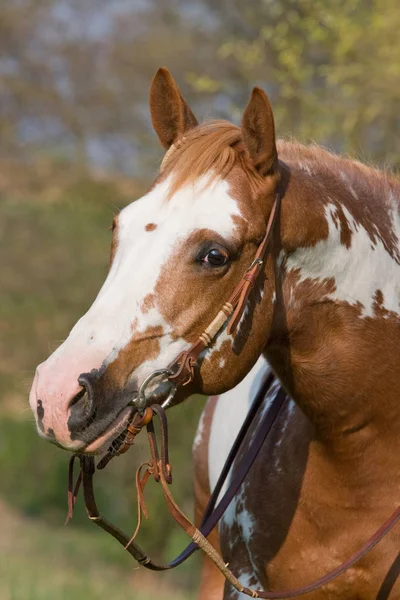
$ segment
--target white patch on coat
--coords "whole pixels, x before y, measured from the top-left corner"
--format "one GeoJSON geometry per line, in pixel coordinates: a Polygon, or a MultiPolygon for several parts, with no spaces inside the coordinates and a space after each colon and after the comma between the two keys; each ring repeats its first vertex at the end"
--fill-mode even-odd
{"type": "MultiPolygon", "coordinates": [[[[269,368],[267,361],[261,356],[250,372],[247,375],[235,388],[223,394],[219,397],[214,411],[211,425],[208,449],[209,481],[211,492],[215,486],[231,447],[247,414],[255,395],[255,390],[260,384],[261,379],[269,368]]],[[[227,481],[221,491],[220,497],[225,492],[227,481]]]]}
{"type": "Polygon", "coordinates": [[[204,409],[201,415],[197,428],[195,436],[192,447],[192,452],[197,449],[201,442],[204,434],[205,420],[206,413],[205,409],[204,409]]]}
{"type": "MultiPolygon", "coordinates": [[[[246,507],[246,498],[250,492],[246,483],[244,482],[238,492],[232,500],[221,519],[221,526],[227,527],[230,531],[235,525],[239,531],[240,540],[245,544],[247,551],[249,560],[252,561],[251,544],[252,538],[256,524],[256,520],[254,516],[246,507]]],[[[236,542],[237,544],[237,538],[229,535],[228,540],[229,549],[233,552],[236,542]]]]}
{"type": "MultiPolygon", "coordinates": [[[[374,317],[374,298],[377,290],[381,290],[383,294],[383,307],[400,315],[400,266],[390,255],[385,248],[381,240],[376,235],[374,243],[361,223],[357,223],[346,208],[342,206],[343,211],[349,227],[352,233],[351,244],[349,248],[342,244],[340,238],[340,229],[335,218],[336,206],[330,203],[324,208],[329,229],[329,233],[327,238],[316,243],[313,247],[299,248],[287,257],[279,256],[281,263],[285,257],[286,272],[298,271],[300,275],[300,281],[311,280],[319,282],[329,278],[335,278],[335,289],[332,293],[326,294],[326,298],[355,305],[359,303],[363,306],[362,317],[374,317]]],[[[395,234],[400,241],[400,222],[397,210],[393,210],[397,216],[392,221],[395,234]]]]}
{"type": "Polygon", "coordinates": [[[309,165],[306,163],[299,163],[298,166],[300,169],[309,175],[313,175],[313,172],[309,165]]]}
{"type": "Polygon", "coordinates": [[[211,357],[215,353],[219,353],[224,343],[224,342],[228,341],[232,347],[234,339],[233,335],[227,333],[227,328],[228,322],[218,334],[212,346],[206,349],[202,352],[201,357],[203,357],[207,352],[207,356],[211,357]]]}
{"type": "MultiPolygon", "coordinates": [[[[232,500],[224,514],[221,521],[229,530],[235,525],[239,528],[241,539],[246,545],[249,548],[255,524],[255,518],[246,508],[246,497],[249,492],[245,481],[238,492],[232,500]]],[[[247,397],[243,395],[247,400],[247,408],[248,410],[254,400],[260,385],[261,381],[269,367],[266,360],[258,370],[252,373],[252,380],[247,392],[247,397]]],[[[258,420],[264,416],[265,412],[269,410],[271,403],[280,387],[280,381],[275,378],[266,396],[258,420]]],[[[292,412],[292,408],[290,406],[287,421],[285,420],[282,426],[281,434],[283,435],[286,429],[289,418],[292,412]]],[[[232,539],[229,542],[231,550],[236,540],[232,539]]],[[[254,429],[251,440],[253,439],[256,432],[254,429]]],[[[290,400],[290,405],[294,406],[294,402],[290,400]]],[[[251,560],[251,554],[249,549],[249,557],[251,560]]],[[[238,387],[234,389],[239,392],[238,387]]],[[[223,491],[227,490],[225,486],[223,491]]],[[[231,395],[231,392],[226,393],[231,395]]],[[[257,363],[254,370],[258,365],[257,363]]]]}
{"type": "Polygon", "coordinates": [[[276,441],[273,449],[274,463],[276,473],[281,473],[282,471],[281,461],[282,455],[280,449],[282,442],[285,437],[285,434],[293,413],[296,405],[294,401],[291,398],[287,400],[285,408],[285,417],[282,421],[279,436],[276,441]]]}
{"type": "MultiPolygon", "coordinates": [[[[251,589],[259,591],[264,591],[256,576],[254,572],[246,571],[248,570],[242,570],[237,576],[238,579],[243,586],[251,589]]],[[[233,600],[241,600],[246,598],[248,600],[249,596],[238,591],[234,590],[231,594],[230,598],[233,600]]]]}

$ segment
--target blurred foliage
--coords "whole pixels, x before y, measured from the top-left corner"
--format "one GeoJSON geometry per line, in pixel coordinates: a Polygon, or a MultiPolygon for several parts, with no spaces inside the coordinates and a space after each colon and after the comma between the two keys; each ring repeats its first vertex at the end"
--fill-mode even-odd
{"type": "Polygon", "coordinates": [[[96,529],[94,534],[90,523],[79,528],[64,528],[62,523],[48,525],[41,521],[31,519],[21,515],[0,502],[0,522],[2,533],[0,540],[0,599],[5,600],[101,600],[108,598],[123,600],[130,598],[137,600],[149,600],[155,597],[155,593],[164,600],[190,600],[195,596],[187,591],[183,592],[178,591],[175,576],[170,573],[158,573],[156,583],[148,572],[135,566],[127,553],[122,552],[118,544],[114,545],[96,529]],[[162,596],[158,595],[161,586],[162,596]]]}
{"type": "MultiPolygon", "coordinates": [[[[64,517],[67,454],[38,439],[26,401],[34,370],[65,337],[78,318],[88,309],[107,273],[112,216],[122,206],[136,198],[153,177],[161,153],[150,123],[147,98],[151,77],[160,65],[169,67],[199,118],[222,117],[239,122],[253,85],[266,89],[273,103],[278,133],[308,139],[397,168],[400,164],[399,134],[400,62],[399,38],[400,10],[397,0],[262,0],[248,3],[241,0],[152,0],[130,2],[111,0],[6,0],[0,6],[0,496],[19,513],[0,510],[0,598],[6,600],[60,598],[121,598],[130,593],[124,571],[107,572],[105,559],[115,568],[128,569],[128,559],[113,542],[89,528],[81,504],[66,533],[58,528],[64,517]]],[[[148,454],[142,439],[136,447],[96,478],[103,512],[132,532],[135,524],[134,470],[148,454]]],[[[172,462],[176,472],[174,492],[189,514],[192,509],[190,445],[203,400],[195,397],[171,413],[172,462]]],[[[165,513],[160,492],[154,484],[146,490],[151,520],[145,523],[141,539],[163,561],[180,550],[186,542],[165,513]]],[[[172,586],[194,589],[193,578],[197,562],[192,560],[168,580],[172,586]]],[[[157,575],[151,594],[158,593],[161,575],[157,575]]],[[[142,577],[135,570],[132,586],[142,577]]]]}
{"type": "MultiPolygon", "coordinates": [[[[70,552],[74,553],[60,527],[65,519],[68,454],[40,439],[37,434],[27,401],[29,388],[36,365],[47,357],[91,304],[107,272],[111,234],[109,229],[113,216],[125,202],[112,185],[84,179],[76,183],[51,203],[32,199],[1,197],[0,205],[0,497],[23,514],[45,522],[58,530],[58,540],[67,561],[70,552]]],[[[126,530],[134,532],[136,520],[136,498],[134,481],[136,468],[149,455],[146,440],[144,436],[128,454],[111,462],[108,468],[96,477],[99,503],[103,512],[126,530]]],[[[171,458],[175,471],[174,493],[189,515],[193,513],[191,447],[199,414],[203,404],[202,399],[195,397],[170,414],[171,458]]],[[[187,539],[180,533],[166,511],[159,486],[149,483],[146,492],[151,520],[144,522],[140,538],[146,549],[161,560],[171,558],[185,546],[187,539]]],[[[115,541],[90,527],[83,506],[79,503],[68,529],[85,527],[89,545],[98,539],[106,556],[116,564],[130,564],[115,541]]],[[[197,561],[195,557],[170,580],[182,588],[189,585],[193,590],[193,573],[197,572],[197,561]]],[[[96,562],[100,553],[100,546],[95,557],[88,557],[88,563],[96,562]]],[[[5,556],[0,545],[0,564],[4,565],[5,556]]],[[[9,597],[22,598],[21,591],[9,597]]],[[[19,560],[15,552],[9,560],[19,560]]]]}
{"type": "Polygon", "coordinates": [[[369,159],[397,167],[399,163],[400,50],[399,46],[400,10],[397,0],[267,0],[249,3],[238,0],[148,0],[144,3],[96,0],[9,0],[0,6],[0,76],[1,108],[0,127],[3,156],[32,160],[43,154],[70,159],[77,168],[98,165],[142,177],[154,169],[154,159],[159,153],[150,124],[147,99],[151,77],[160,65],[169,66],[200,117],[218,116],[239,119],[253,84],[266,88],[273,102],[279,133],[317,141],[346,152],[362,154],[369,159]]]}
{"type": "Polygon", "coordinates": [[[251,35],[236,35],[222,44],[218,55],[225,60],[231,56],[240,69],[243,78],[266,83],[274,102],[278,131],[287,131],[291,134],[335,146],[337,150],[366,155],[378,161],[399,166],[400,156],[398,142],[400,127],[398,109],[400,98],[400,46],[398,33],[400,25],[400,9],[397,0],[340,0],[334,4],[321,0],[276,0],[252,5],[246,12],[251,29],[251,35]]]}

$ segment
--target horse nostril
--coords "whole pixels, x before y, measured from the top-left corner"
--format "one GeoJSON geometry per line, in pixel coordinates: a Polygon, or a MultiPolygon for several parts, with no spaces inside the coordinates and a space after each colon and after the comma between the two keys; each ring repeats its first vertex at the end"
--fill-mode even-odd
{"type": "Polygon", "coordinates": [[[87,391],[85,387],[83,387],[81,391],[73,397],[69,404],[69,408],[70,408],[79,402],[87,393],[87,391]]]}
{"type": "Polygon", "coordinates": [[[88,374],[82,374],[77,381],[83,387],[71,400],[69,404],[70,409],[69,428],[71,432],[76,431],[74,432],[82,431],[88,427],[93,421],[95,416],[94,397],[92,382],[88,374]]]}

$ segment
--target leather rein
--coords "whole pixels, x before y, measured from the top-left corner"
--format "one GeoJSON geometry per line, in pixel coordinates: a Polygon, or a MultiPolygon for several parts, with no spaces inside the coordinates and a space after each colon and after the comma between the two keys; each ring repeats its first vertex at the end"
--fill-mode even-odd
{"type": "Polygon", "coordinates": [[[131,403],[136,409],[128,426],[125,438],[116,449],[113,444],[97,465],[97,469],[103,469],[113,457],[126,452],[134,442],[136,435],[146,427],[151,458],[138,468],[136,478],[138,505],[138,523],[132,538],[101,516],[96,503],[93,484],[95,470],[94,457],[84,455],[73,455],[70,461],[68,487],[68,513],[66,523],[72,516],[79,490],[82,483],[86,511],[91,521],[111,535],[125,548],[138,563],[153,571],[169,570],[181,564],[200,548],[204,551],[235,589],[251,597],[274,600],[294,597],[314,591],[325,585],[343,573],[366,554],[393,528],[400,518],[400,506],[364,544],[360,549],[335,569],[308,585],[294,589],[272,592],[251,589],[243,586],[206,538],[218,523],[246,477],[264,442],[284,407],[287,396],[283,389],[279,388],[268,408],[260,414],[265,398],[275,378],[271,372],[264,379],[231,449],[206,508],[199,529],[192,523],[175,502],[169,487],[172,482],[172,471],[168,455],[168,429],[165,409],[173,398],[178,386],[184,386],[193,381],[197,362],[202,352],[210,345],[228,321],[227,330],[229,334],[235,332],[243,314],[249,294],[265,262],[280,201],[281,195],[277,194],[268,222],[265,235],[251,264],[228,300],[207,328],[189,348],[180,354],[168,368],[153,372],[143,383],[135,400],[131,403]],[[140,527],[142,515],[148,518],[144,497],[144,488],[150,477],[161,484],[166,505],[172,517],[191,539],[191,543],[173,561],[166,565],[156,563],[136,544],[135,539],[140,527]],[[162,406],[156,404],[146,406],[151,398],[146,397],[146,390],[150,382],[164,376],[172,384],[169,396],[162,406]],[[220,499],[220,495],[249,430],[258,423],[248,450],[235,466],[229,485],[220,499]],[[74,486],[73,480],[74,461],[78,458],[80,462],[80,473],[74,486]],[[154,425],[155,417],[160,421],[160,445],[157,440],[154,425]]]}

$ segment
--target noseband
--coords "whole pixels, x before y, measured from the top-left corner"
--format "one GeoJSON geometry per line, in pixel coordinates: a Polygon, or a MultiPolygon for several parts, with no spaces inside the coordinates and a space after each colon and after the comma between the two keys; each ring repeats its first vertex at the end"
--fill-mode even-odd
{"type": "Polygon", "coordinates": [[[251,589],[243,586],[207,539],[208,535],[218,523],[242,484],[284,405],[286,398],[285,392],[280,388],[266,411],[259,416],[260,409],[275,377],[270,373],[263,381],[247,416],[232,447],[208,504],[199,529],[190,521],[176,503],[169,489],[172,479],[172,471],[168,456],[168,432],[165,408],[171,403],[178,388],[192,382],[195,377],[195,368],[202,352],[211,345],[226,323],[228,335],[235,333],[243,315],[248,297],[266,260],[273,230],[281,199],[278,192],[269,217],[265,235],[251,264],[242,277],[236,288],[207,328],[189,348],[178,355],[168,368],[154,371],[143,382],[136,397],[130,404],[136,410],[128,427],[125,438],[117,449],[110,448],[96,467],[102,470],[112,458],[127,451],[134,442],[136,435],[146,426],[151,458],[139,467],[136,477],[138,504],[138,525],[131,538],[100,515],[94,495],[93,480],[95,469],[93,457],[76,455],[71,458],[69,473],[67,522],[72,515],[79,489],[82,482],[86,508],[89,518],[123,545],[135,560],[147,568],[156,571],[169,570],[183,563],[195,551],[201,548],[236,590],[251,597],[275,600],[296,597],[319,589],[346,571],[370,551],[400,520],[400,505],[389,518],[364,544],[358,551],[331,572],[308,585],[295,589],[272,592],[251,589]],[[176,522],[190,537],[192,541],[176,559],[167,565],[158,564],[148,557],[134,541],[140,527],[142,512],[147,518],[147,511],[144,500],[144,487],[151,476],[161,484],[167,508],[176,522]],[[167,398],[162,406],[151,404],[151,392],[147,393],[148,386],[156,380],[169,382],[171,387],[167,398]],[[246,436],[253,425],[257,424],[249,448],[235,468],[227,490],[219,501],[219,496],[234,463],[239,454],[246,436]],[[73,468],[76,457],[80,460],[81,471],[74,487],[73,481],[73,468]],[[153,422],[154,416],[160,420],[160,452],[153,422]]]}

